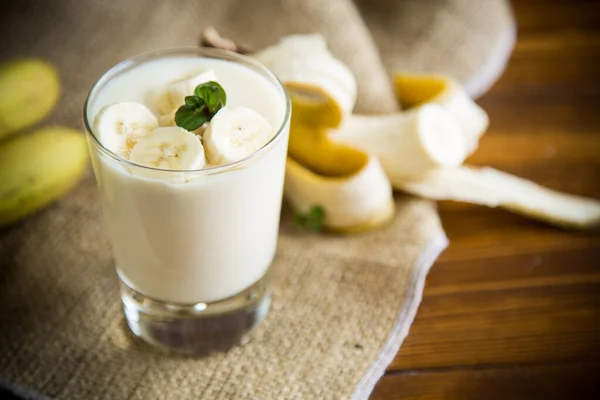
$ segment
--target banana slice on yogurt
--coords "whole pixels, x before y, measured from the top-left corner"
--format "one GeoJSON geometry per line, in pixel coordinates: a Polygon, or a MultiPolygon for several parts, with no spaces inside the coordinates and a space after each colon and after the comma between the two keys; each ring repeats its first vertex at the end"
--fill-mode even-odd
{"type": "Polygon", "coordinates": [[[157,119],[154,115],[147,107],[142,104],[133,102],[122,102],[109,105],[101,109],[94,121],[93,128],[101,143],[107,148],[117,154],[125,158],[129,158],[130,152],[139,140],[155,129],[159,126],[157,119]]]}
{"type": "Polygon", "coordinates": [[[263,116],[249,108],[241,106],[234,107],[224,107],[215,114],[204,132],[203,140],[205,145],[207,158],[210,163],[216,165],[222,165],[237,161],[255,152],[265,145],[274,135],[274,130],[270,124],[263,116]]]}
{"type": "Polygon", "coordinates": [[[155,168],[175,170],[193,170],[202,168],[205,164],[205,156],[203,146],[198,136],[191,132],[179,127],[160,127],[148,134],[138,141],[131,152],[130,161],[140,165],[155,168]]]}
{"type": "Polygon", "coordinates": [[[217,81],[217,77],[213,70],[208,70],[191,77],[187,77],[173,82],[168,85],[159,99],[158,104],[158,110],[161,116],[160,120],[161,126],[174,125],[174,114],[177,109],[185,103],[185,97],[193,95],[195,89],[199,84],[211,81],[217,81]]]}

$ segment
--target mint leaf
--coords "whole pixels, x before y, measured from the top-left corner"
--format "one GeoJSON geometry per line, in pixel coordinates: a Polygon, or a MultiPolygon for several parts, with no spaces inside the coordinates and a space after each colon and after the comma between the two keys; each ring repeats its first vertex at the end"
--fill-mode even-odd
{"type": "Polygon", "coordinates": [[[212,81],[200,84],[194,89],[194,94],[204,100],[211,114],[216,114],[221,108],[225,106],[226,102],[226,93],[219,83],[212,81]]]}
{"type": "Polygon", "coordinates": [[[193,96],[185,96],[185,104],[178,109],[175,114],[175,121],[176,125],[189,131],[193,131],[197,129],[207,122],[210,121],[219,110],[226,105],[226,94],[221,85],[214,81],[210,81],[199,85],[195,88],[193,96]]]}
{"type": "Polygon", "coordinates": [[[309,230],[313,232],[321,232],[323,225],[324,213],[324,209],[319,206],[314,206],[309,212],[305,219],[304,226],[309,230]]]}
{"type": "Polygon", "coordinates": [[[209,120],[210,116],[207,106],[201,98],[193,96],[185,96],[185,104],[178,109],[175,114],[175,119],[176,125],[192,132],[202,126],[205,122],[209,120]]]}
{"type": "Polygon", "coordinates": [[[297,212],[294,212],[293,216],[294,218],[294,223],[296,227],[300,228],[304,227],[305,219],[306,219],[305,216],[297,212]]]}
{"type": "Polygon", "coordinates": [[[185,99],[185,105],[192,107],[201,107],[206,104],[205,103],[203,99],[199,97],[195,96],[186,96],[185,99]]]}
{"type": "Polygon", "coordinates": [[[323,227],[323,221],[325,213],[323,208],[320,206],[313,206],[306,215],[299,213],[294,213],[294,222],[296,226],[305,228],[312,232],[320,232],[323,227]]]}

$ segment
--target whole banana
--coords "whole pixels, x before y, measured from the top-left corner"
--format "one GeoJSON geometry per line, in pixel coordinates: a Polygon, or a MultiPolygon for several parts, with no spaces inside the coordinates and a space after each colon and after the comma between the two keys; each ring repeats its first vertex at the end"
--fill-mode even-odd
{"type": "Polygon", "coordinates": [[[56,105],[60,92],[60,86],[57,72],[53,66],[45,61],[37,59],[23,59],[10,61],[0,64],[0,140],[11,134],[15,133],[41,121],[56,105]]]}
{"type": "Polygon", "coordinates": [[[31,133],[14,137],[0,144],[0,228],[7,226],[32,214],[53,202],[70,190],[79,180],[84,172],[88,161],[88,153],[85,137],[79,132],[65,127],[50,127],[40,129],[31,133]]]}

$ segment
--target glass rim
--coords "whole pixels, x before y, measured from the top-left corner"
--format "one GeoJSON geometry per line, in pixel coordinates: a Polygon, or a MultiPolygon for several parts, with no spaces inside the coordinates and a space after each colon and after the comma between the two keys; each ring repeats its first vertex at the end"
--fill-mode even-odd
{"type": "Polygon", "coordinates": [[[221,173],[237,168],[264,153],[279,141],[290,121],[291,115],[291,101],[285,87],[275,74],[261,63],[249,57],[230,51],[212,48],[187,46],[189,47],[170,48],[143,53],[126,59],[109,68],[92,86],[84,101],[82,117],[85,130],[93,139],[95,145],[105,155],[126,166],[167,173],[189,173],[214,174],[221,173]],[[176,55],[205,57],[234,62],[244,65],[251,65],[261,73],[271,79],[273,84],[279,88],[283,94],[285,103],[285,111],[282,122],[275,134],[268,142],[255,152],[237,161],[223,165],[197,169],[168,169],[158,168],[137,164],[118,155],[103,145],[90,126],[88,114],[88,107],[93,97],[112,79],[136,66],[152,60],[176,55]]]}

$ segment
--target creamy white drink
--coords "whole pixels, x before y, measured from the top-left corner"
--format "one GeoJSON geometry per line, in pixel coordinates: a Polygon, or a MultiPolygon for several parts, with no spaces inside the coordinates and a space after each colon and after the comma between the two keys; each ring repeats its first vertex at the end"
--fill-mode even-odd
{"type": "Polygon", "coordinates": [[[90,98],[86,112],[92,130],[91,151],[119,276],[132,289],[154,300],[181,304],[210,303],[234,296],[261,279],[271,264],[276,250],[289,126],[286,97],[283,91],[262,75],[246,66],[230,61],[190,56],[169,56],[140,63],[106,80],[90,98]],[[208,80],[218,82],[227,94],[226,106],[201,128],[190,132],[174,125],[174,111],[185,102],[183,96],[192,95],[195,86],[208,80]],[[119,129],[122,136],[114,135],[112,129],[119,129]]]}

